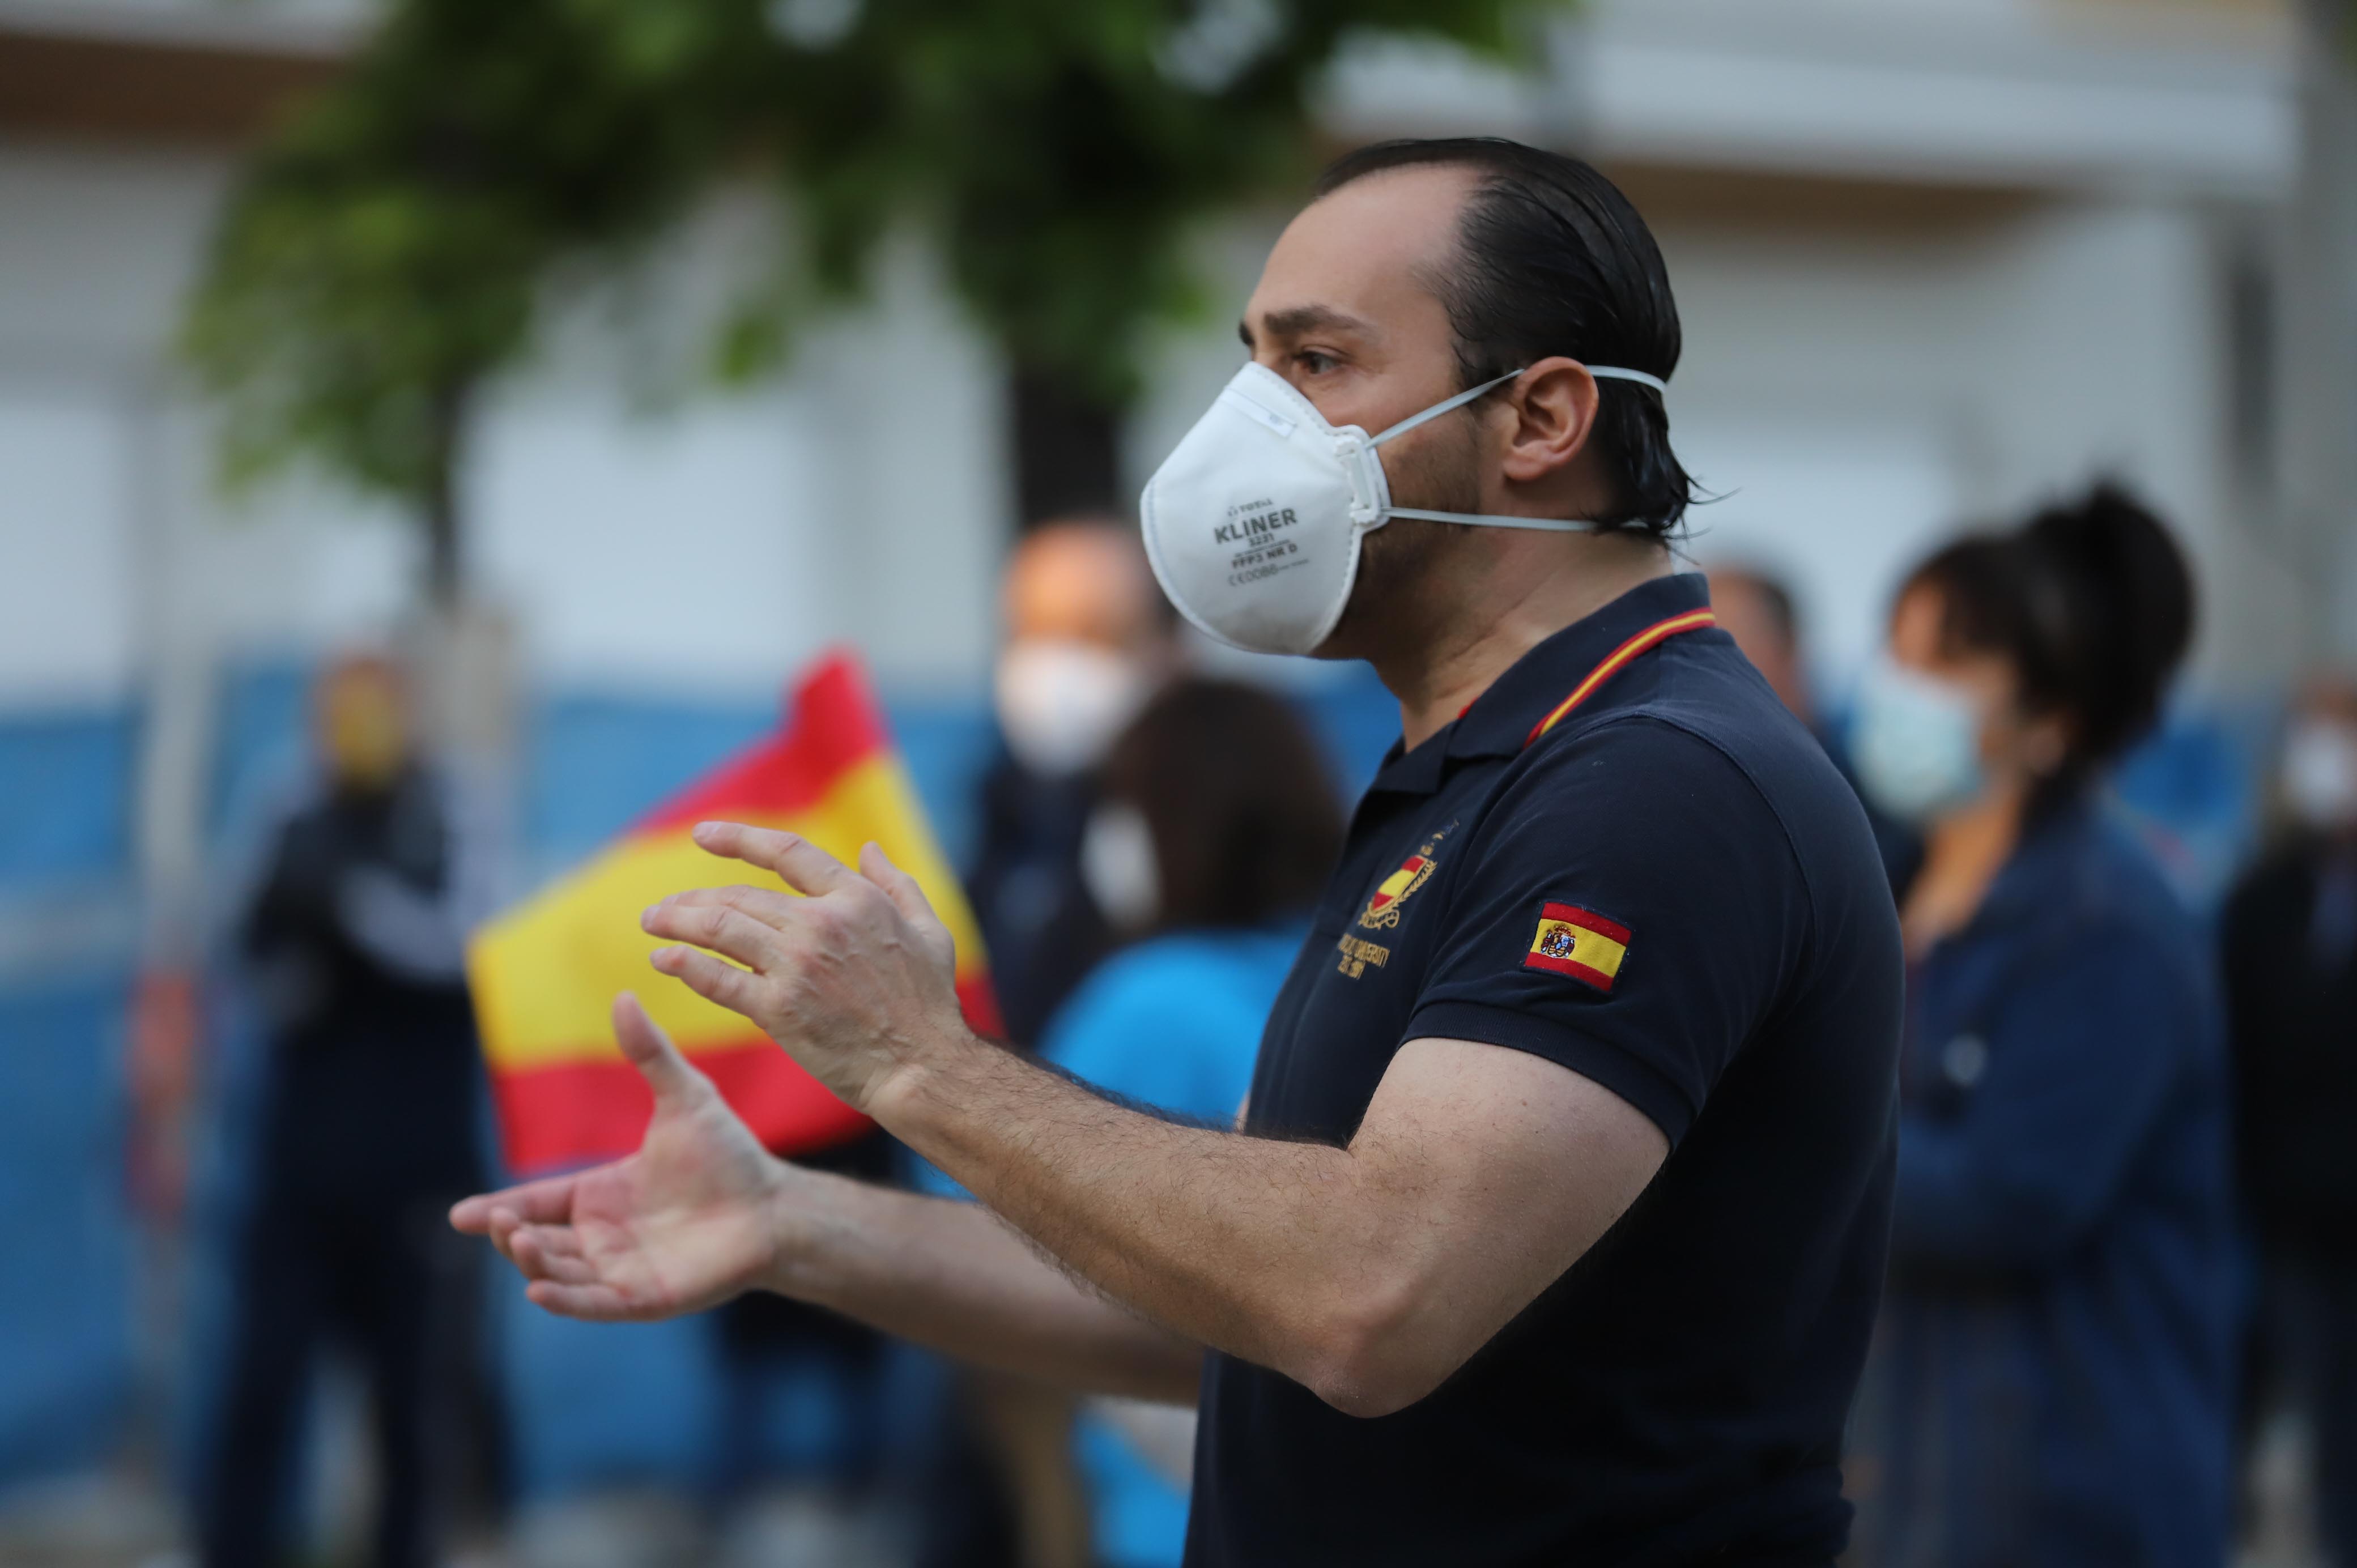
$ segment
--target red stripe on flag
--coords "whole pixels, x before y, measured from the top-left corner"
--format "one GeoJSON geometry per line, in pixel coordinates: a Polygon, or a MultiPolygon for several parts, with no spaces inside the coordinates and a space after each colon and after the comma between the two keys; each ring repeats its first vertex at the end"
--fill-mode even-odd
{"type": "Polygon", "coordinates": [[[656,809],[633,828],[637,833],[683,827],[708,819],[788,813],[816,802],[848,768],[888,747],[889,738],[882,709],[854,655],[841,650],[826,655],[790,698],[788,709],[792,728],[781,736],[761,743],[656,809]]]}
{"type": "MultiPolygon", "coordinates": [[[[618,1057],[498,1074],[492,1087],[504,1133],[504,1152],[512,1169],[522,1176],[616,1159],[638,1149],[652,1112],[651,1092],[634,1067],[618,1057]]],[[[790,1153],[808,1153],[848,1140],[871,1123],[783,1058],[779,1047],[765,1037],[738,1046],[698,1051],[690,1058],[770,1148],[790,1153]]]]}
{"type": "Polygon", "coordinates": [[[969,1028],[986,1039],[1004,1040],[1006,1027],[987,973],[976,972],[958,980],[955,987],[963,1015],[969,1028]]]}
{"type": "Polygon", "coordinates": [[[1613,989],[1613,977],[1573,959],[1555,956],[1533,950],[1525,957],[1524,967],[1548,970],[1578,979],[1602,991],[1609,992],[1613,989]]]}
{"type": "Polygon", "coordinates": [[[1592,930],[1625,947],[1631,941],[1631,932],[1627,928],[1588,910],[1577,907],[1547,902],[1543,908],[1543,920],[1566,923],[1592,930]]]}
{"type": "MultiPolygon", "coordinates": [[[[639,1147],[652,1109],[651,1094],[637,1069],[619,1056],[602,1053],[584,1059],[492,1074],[492,1090],[502,1130],[502,1149],[513,1172],[527,1175],[623,1157],[639,1147]]],[[[753,1034],[743,1042],[699,1048],[689,1058],[768,1147],[789,1157],[832,1146],[864,1131],[872,1123],[813,1079],[770,1038],[753,1034]]],[[[1003,1023],[987,976],[977,972],[957,982],[956,992],[968,1026],[989,1039],[1003,1036],[1003,1023]]]]}

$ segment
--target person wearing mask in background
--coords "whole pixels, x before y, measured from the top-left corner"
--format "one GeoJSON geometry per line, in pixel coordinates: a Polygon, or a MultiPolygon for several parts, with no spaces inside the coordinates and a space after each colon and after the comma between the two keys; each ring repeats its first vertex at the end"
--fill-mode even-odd
{"type": "Polygon", "coordinates": [[[253,1197],[235,1262],[235,1316],[219,1415],[204,1449],[211,1474],[201,1532],[206,1568],[247,1568],[281,1560],[294,1434],[302,1429],[309,1372],[325,1338],[337,1337],[357,1352],[369,1381],[380,1483],[373,1562],[381,1568],[425,1568],[440,1561],[441,1466],[455,1446],[451,1346],[467,1329],[463,1261],[444,1246],[438,1211],[482,1178],[477,1039],[462,966],[467,927],[488,902],[479,884],[485,866],[452,791],[422,763],[414,746],[405,682],[388,660],[353,656],[332,664],[316,686],[313,713],[321,778],[276,832],[258,895],[243,920],[242,946],[269,1035],[253,1197]]]}
{"type": "Polygon", "coordinates": [[[1034,1047],[1044,1023],[1111,945],[1111,932],[1078,878],[1080,836],[1094,800],[1097,769],[1114,740],[1169,674],[1176,661],[1173,618],[1155,584],[1135,528],[1109,519],[1077,519],[1045,523],[1024,536],[1007,564],[1002,587],[1006,639],[995,673],[995,707],[1006,750],[981,786],[980,845],[967,879],[1009,1040],[1025,1048],[1034,1047]]]}
{"type": "MultiPolygon", "coordinates": [[[[1135,527],[1112,518],[1082,517],[1046,521],[1025,534],[1007,563],[1001,588],[1005,639],[995,671],[994,703],[1004,750],[980,785],[979,845],[966,877],[1008,1041],[1026,1051],[1036,1047],[1047,1021],[1115,943],[1115,931],[1081,878],[1081,840],[1097,797],[1099,768],[1114,739],[1167,678],[1177,661],[1174,618],[1154,582],[1135,527]]],[[[930,1475],[919,1568],[1078,1568],[1086,1552],[1086,1501],[1071,1459],[1071,1399],[1060,1390],[975,1369],[962,1369],[942,1451],[930,1475]]],[[[919,1188],[947,1196],[958,1190],[928,1166],[916,1169],[919,1188]]]]}
{"type": "MultiPolygon", "coordinates": [[[[1808,675],[1805,638],[1795,597],[1786,582],[1761,567],[1721,563],[1707,569],[1712,605],[1719,622],[1791,712],[1815,736],[1855,788],[1857,783],[1843,735],[1821,719],[1808,675]]],[[[1868,800],[1863,800],[1894,892],[1902,894],[1919,868],[1923,850],[1917,832],[1868,800]]]]}
{"type": "MultiPolygon", "coordinates": [[[[1105,765],[1103,794],[1084,836],[1081,865],[1092,896],[1128,943],[1094,972],[1049,1026],[1041,1055],[1073,1076],[1126,1101],[1211,1125],[1232,1125],[1247,1090],[1262,1031],[1340,844],[1342,823],[1327,762],[1299,714],[1277,696],[1228,681],[1182,680],[1165,689],[1118,740],[1105,765]]],[[[1095,1563],[1101,1568],[1176,1568],[1183,1556],[1194,1412],[1133,1401],[1093,1401],[1078,1426],[1078,1455],[1090,1486],[1095,1563]]]]}
{"type": "Polygon", "coordinates": [[[1857,1419],[1851,1480],[1860,1501],[1859,1563],[1978,1568],[2112,1563],[2215,1568],[2226,1552],[2234,1261],[2225,1062],[2210,945],[2099,796],[2105,768],[2150,727],[2193,628],[2193,589],[2180,551],[2149,511],[2108,484],[2008,533],[1967,537],[1940,551],[1908,576],[1892,610],[1888,657],[1861,684],[1853,751],[1862,785],[1889,810],[1923,824],[1927,857],[1900,909],[1910,974],[1890,1285],[1857,1419]]]}
{"type": "Polygon", "coordinates": [[[2230,895],[2220,926],[2236,1082],[2243,1198],[2258,1243],[2259,1283],[2245,1401],[2245,1444],[2263,1406],[2287,1395],[2309,1419],[2318,1534],[2334,1568],[2357,1566],[2357,683],[2341,674],[2318,674],[2306,683],[2292,711],[2277,777],[2287,831],[2230,895]]]}

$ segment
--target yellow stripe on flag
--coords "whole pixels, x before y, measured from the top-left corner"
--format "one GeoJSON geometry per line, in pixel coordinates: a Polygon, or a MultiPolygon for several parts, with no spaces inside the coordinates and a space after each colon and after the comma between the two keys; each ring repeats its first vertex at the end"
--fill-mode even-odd
{"type": "MultiPolygon", "coordinates": [[[[770,873],[709,854],[694,844],[685,825],[654,829],[627,838],[482,930],[470,948],[469,969],[487,1062],[494,1072],[513,1072],[584,1060],[618,1059],[608,1008],[618,991],[636,991],[652,1017],[687,1051],[745,1042],[750,1027],[745,1019],[651,970],[647,956],[662,943],[638,928],[636,912],[667,896],[697,887],[777,885],[770,873]]],[[[894,755],[881,752],[849,767],[817,800],[781,817],[733,815],[731,819],[793,832],[846,859],[870,839],[930,891],[957,945],[960,980],[981,972],[980,937],[963,898],[941,892],[958,884],[928,831],[912,787],[894,755]]]]}
{"type": "Polygon", "coordinates": [[[1551,920],[1542,922],[1530,946],[1532,954],[1546,957],[1559,957],[1592,969],[1609,979],[1616,976],[1627,953],[1625,945],[1601,933],[1566,921],[1551,920]]]}

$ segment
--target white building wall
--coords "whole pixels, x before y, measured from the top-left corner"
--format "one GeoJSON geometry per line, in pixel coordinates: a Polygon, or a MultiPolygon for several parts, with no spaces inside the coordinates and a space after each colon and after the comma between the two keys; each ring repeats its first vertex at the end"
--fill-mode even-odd
{"type": "Polygon", "coordinates": [[[321,487],[290,486],[234,504],[218,493],[202,418],[176,385],[169,350],[180,295],[196,267],[227,167],[219,158],[0,145],[0,702],[124,699],[154,670],[178,672],[237,646],[323,643],[361,626],[382,630],[399,600],[410,542],[384,511],[321,487]]]}
{"type": "MultiPolygon", "coordinates": [[[[472,559],[484,589],[517,617],[530,682],[691,693],[774,688],[823,642],[858,641],[888,680],[975,689],[991,639],[991,585],[1007,520],[995,367],[918,254],[898,256],[866,316],[816,332],[785,375],[740,392],[671,384],[651,401],[622,363],[643,346],[610,324],[606,298],[585,302],[549,355],[489,400],[468,476],[472,559]]],[[[148,668],[319,649],[387,635],[416,582],[416,542],[391,510],[314,478],[228,498],[215,488],[203,417],[170,361],[178,298],[198,266],[226,166],[208,158],[130,156],[0,146],[0,702],[126,697],[148,668]]],[[[685,247],[721,251],[746,236],[726,225],[694,230],[685,247]]],[[[658,294],[699,271],[694,255],[652,277],[658,294]]]]}
{"type": "Polygon", "coordinates": [[[2231,513],[2222,263],[2207,215],[2195,207],[2094,200],[1967,209],[1956,222],[1794,233],[1717,227],[1671,215],[1660,230],[1686,324],[1686,354],[1672,400],[1674,429],[1701,480],[1727,498],[1697,512],[1697,555],[1737,554],[1780,564],[1802,585],[1829,666],[1848,668],[1873,644],[1895,575],[1945,533],[1971,521],[1996,521],[2107,473],[2129,481],[2175,524],[2197,562],[2207,599],[2196,679],[2235,683],[2288,668],[2296,629],[2265,612],[2275,576],[2248,528],[2231,513]]]}
{"type": "Polygon", "coordinates": [[[2266,197],[2283,190],[2292,165],[2296,119],[2286,88],[2291,9],[2271,4],[2164,5],[2050,0],[1598,0],[1584,24],[1566,30],[1564,100],[1606,155],[1651,162],[1916,181],[2104,188],[2163,179],[2174,188],[2266,197]]]}
{"type": "Polygon", "coordinates": [[[134,544],[129,479],[135,465],[134,423],[122,399],[102,383],[64,387],[0,369],[0,703],[26,705],[121,701],[136,684],[134,544]]]}
{"type": "Polygon", "coordinates": [[[995,575],[1011,532],[996,364],[917,244],[889,247],[871,298],[842,317],[807,330],[780,371],[744,388],[714,388],[708,371],[716,325],[773,254],[774,216],[763,202],[741,193],[712,204],[660,256],[622,280],[582,292],[558,312],[540,359],[501,388],[479,426],[468,495],[485,589],[517,615],[532,677],[547,684],[678,693],[772,691],[823,645],[854,642],[885,680],[905,686],[977,693],[993,637],[995,575]]]}

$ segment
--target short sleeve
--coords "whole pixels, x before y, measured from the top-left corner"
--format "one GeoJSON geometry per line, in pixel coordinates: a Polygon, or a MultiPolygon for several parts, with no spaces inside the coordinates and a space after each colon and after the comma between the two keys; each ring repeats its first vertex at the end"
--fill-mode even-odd
{"type": "Polygon", "coordinates": [[[1658,719],[1631,715],[1544,745],[1520,762],[1461,851],[1436,951],[1404,1038],[1458,1037],[1529,1051],[1604,1085],[1653,1120],[1674,1144],[1681,1139],[1734,1057],[1767,1016],[1803,952],[1811,920],[1807,888],[1788,832],[1756,784],[1726,753],[1702,736],[1658,719]]]}

